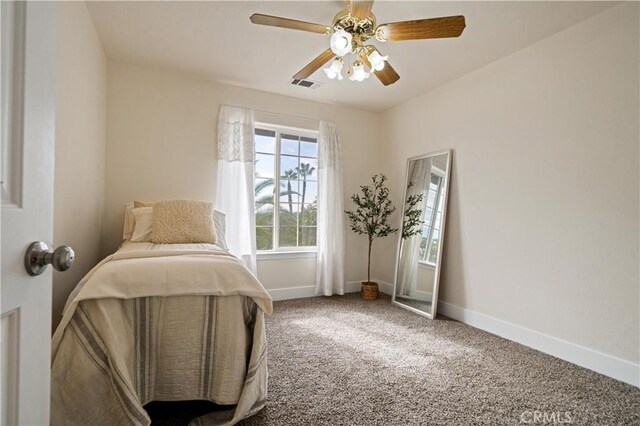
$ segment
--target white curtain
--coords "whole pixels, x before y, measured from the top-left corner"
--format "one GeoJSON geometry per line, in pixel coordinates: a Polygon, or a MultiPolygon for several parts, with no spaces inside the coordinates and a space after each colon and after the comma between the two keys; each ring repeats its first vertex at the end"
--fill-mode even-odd
{"type": "MultiPolygon", "coordinates": [[[[402,240],[400,257],[398,268],[398,286],[397,295],[408,297],[416,297],[417,281],[419,261],[420,244],[422,240],[422,232],[402,240]]],[[[407,185],[412,184],[411,187],[406,189],[406,197],[413,195],[423,194],[423,200],[413,208],[422,210],[421,220],[424,220],[425,210],[431,175],[431,163],[430,158],[425,158],[412,161],[409,166],[407,185]]]]}
{"type": "Polygon", "coordinates": [[[318,252],[316,276],[316,294],[328,296],[335,294],[344,295],[345,274],[344,266],[345,260],[345,225],[344,220],[341,152],[339,140],[334,122],[320,121],[319,132],[318,161],[318,182],[317,239],[318,252]]]}
{"type": "Polygon", "coordinates": [[[226,236],[227,244],[231,253],[243,260],[250,270],[255,274],[256,270],[255,206],[254,175],[254,132],[255,122],[253,110],[232,106],[222,105],[219,112],[218,129],[218,164],[217,187],[217,209],[226,214],[226,236]]]}

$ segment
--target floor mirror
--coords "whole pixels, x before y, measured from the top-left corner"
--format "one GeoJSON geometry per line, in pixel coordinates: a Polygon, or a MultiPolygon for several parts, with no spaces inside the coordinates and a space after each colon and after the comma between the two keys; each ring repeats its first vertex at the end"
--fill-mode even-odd
{"type": "Polygon", "coordinates": [[[393,303],[430,318],[436,318],[437,301],[444,235],[452,151],[447,150],[410,158],[407,161],[403,203],[403,217],[398,247],[393,298],[393,303]]]}

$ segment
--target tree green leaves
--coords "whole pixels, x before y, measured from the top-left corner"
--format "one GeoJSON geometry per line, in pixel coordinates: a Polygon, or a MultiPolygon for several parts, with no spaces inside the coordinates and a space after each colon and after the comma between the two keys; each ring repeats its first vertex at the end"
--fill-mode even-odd
{"type": "Polygon", "coordinates": [[[351,199],[356,206],[356,209],[352,211],[345,211],[349,219],[352,231],[358,234],[367,235],[370,240],[385,237],[399,230],[390,226],[388,220],[391,215],[396,209],[392,204],[389,198],[389,189],[384,185],[388,178],[383,174],[377,174],[372,176],[372,185],[361,185],[361,194],[352,194],[351,199]]]}

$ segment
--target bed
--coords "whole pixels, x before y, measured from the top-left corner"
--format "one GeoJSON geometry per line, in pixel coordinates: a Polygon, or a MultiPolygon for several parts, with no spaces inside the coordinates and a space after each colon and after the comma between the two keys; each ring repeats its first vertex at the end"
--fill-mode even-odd
{"type": "Polygon", "coordinates": [[[53,425],[109,425],[122,424],[149,425],[151,420],[142,406],[151,401],[206,400],[232,408],[195,419],[192,424],[233,424],[265,407],[267,392],[266,344],[264,314],[270,314],[272,309],[271,297],[242,262],[216,244],[161,244],[128,241],[118,251],[105,259],[87,274],[70,295],[60,324],[52,339],[52,397],[51,420],[53,425]]]}

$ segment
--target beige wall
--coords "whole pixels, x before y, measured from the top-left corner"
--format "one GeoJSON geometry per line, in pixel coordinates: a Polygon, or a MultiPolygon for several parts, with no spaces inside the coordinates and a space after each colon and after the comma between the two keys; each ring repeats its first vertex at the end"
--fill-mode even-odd
{"type": "Polygon", "coordinates": [[[100,232],[103,212],[106,130],[107,60],[85,4],[81,2],[56,3],[56,124],[54,218],[54,245],[68,244],[76,251],[76,261],[72,268],[64,273],[53,272],[53,327],[57,326],[61,316],[62,309],[70,292],[78,282],[100,259],[100,232]]]}
{"type": "MultiPolygon", "coordinates": [[[[105,222],[103,228],[103,255],[113,252],[121,241],[123,203],[133,199],[154,200],[173,198],[189,198],[215,201],[217,137],[216,132],[218,111],[221,104],[231,104],[276,113],[335,121],[343,146],[345,201],[373,173],[379,171],[383,160],[379,153],[381,125],[380,115],[337,106],[298,99],[206,81],[195,76],[109,61],[108,74],[109,91],[108,104],[105,222]]],[[[315,285],[315,261],[311,259],[259,260],[258,273],[267,289],[315,285]],[[286,278],[281,274],[287,270],[286,278]]],[[[366,240],[347,231],[347,280],[361,280],[366,274],[366,240]]]]}
{"type": "Polygon", "coordinates": [[[639,359],[639,132],[638,3],[619,5],[599,15],[385,113],[387,167],[394,184],[393,193],[398,196],[407,156],[453,147],[453,164],[440,300],[636,363],[639,359]]]}

